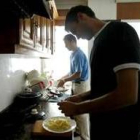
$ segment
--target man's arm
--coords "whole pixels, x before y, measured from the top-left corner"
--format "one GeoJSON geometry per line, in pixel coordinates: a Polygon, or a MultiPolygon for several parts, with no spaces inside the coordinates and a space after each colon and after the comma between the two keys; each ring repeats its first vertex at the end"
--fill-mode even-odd
{"type": "Polygon", "coordinates": [[[80,78],[81,74],[81,72],[77,72],[71,75],[68,75],[68,76],[60,79],[58,84],[57,87],[60,87],[64,85],[64,83],[70,81],[80,78]]]}
{"type": "Polygon", "coordinates": [[[60,78],[60,79],[64,79],[68,77],[69,77],[69,73],[67,74],[60,78]]]}
{"type": "Polygon", "coordinates": [[[127,106],[135,104],[138,100],[138,70],[133,68],[134,69],[130,68],[129,69],[119,70],[116,74],[117,81],[117,85],[118,85],[115,90],[105,95],[98,98],[94,99],[79,103],[67,102],[63,102],[59,103],[60,107],[60,108],[64,114],[69,116],[71,115],[75,115],[92,112],[93,114],[110,111],[111,110],[115,110],[127,106]]]}
{"type": "Polygon", "coordinates": [[[89,91],[75,95],[72,96],[66,99],[66,101],[77,102],[81,102],[87,100],[91,99],[90,98],[90,91],[89,91]]]}
{"type": "Polygon", "coordinates": [[[94,99],[93,100],[81,103],[80,102],[78,106],[82,109],[79,110],[78,108],[79,114],[87,112],[97,113],[104,112],[121,108],[127,106],[135,104],[138,100],[138,70],[136,69],[123,69],[125,70],[121,70],[116,73],[117,82],[118,84],[117,88],[113,91],[101,97],[94,99]]]}
{"type": "Polygon", "coordinates": [[[73,74],[68,76],[69,77],[64,78],[65,82],[70,81],[77,79],[81,77],[81,72],[77,72],[73,74]]]}

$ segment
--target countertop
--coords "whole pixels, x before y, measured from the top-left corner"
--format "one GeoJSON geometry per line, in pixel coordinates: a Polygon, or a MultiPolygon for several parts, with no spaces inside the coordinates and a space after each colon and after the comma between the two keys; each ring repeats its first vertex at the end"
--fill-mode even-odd
{"type": "MultiPolygon", "coordinates": [[[[36,120],[44,120],[44,119],[56,116],[64,116],[58,108],[57,102],[65,99],[70,96],[70,91],[66,91],[68,92],[62,94],[62,96],[57,98],[57,100],[43,101],[40,102],[39,107],[40,107],[39,112],[45,112],[45,116],[41,117],[40,118],[35,116],[29,117],[23,119],[22,116],[16,114],[7,110],[4,112],[0,114],[0,119],[7,119],[7,120],[12,117],[13,119],[8,123],[4,126],[5,130],[1,128],[0,131],[4,133],[1,133],[0,136],[0,140],[32,140],[31,133],[34,124],[36,120]]],[[[1,124],[2,122],[2,121],[0,122],[1,124]]]]}

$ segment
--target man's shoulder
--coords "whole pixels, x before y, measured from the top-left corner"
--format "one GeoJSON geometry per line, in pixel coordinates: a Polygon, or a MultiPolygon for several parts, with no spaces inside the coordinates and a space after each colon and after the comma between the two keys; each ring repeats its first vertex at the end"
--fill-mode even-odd
{"type": "Polygon", "coordinates": [[[111,21],[108,27],[115,27],[115,29],[119,29],[117,28],[122,29],[127,28],[131,28],[133,27],[126,22],[122,21],[118,20],[120,21],[117,20],[115,21],[111,21]]]}
{"type": "Polygon", "coordinates": [[[86,54],[82,51],[84,50],[82,50],[79,48],[78,47],[77,55],[82,55],[82,56],[86,54]]]}
{"type": "Polygon", "coordinates": [[[76,52],[75,54],[74,52],[73,58],[78,59],[85,59],[86,56],[84,52],[79,48],[78,48],[76,52]]]}
{"type": "Polygon", "coordinates": [[[132,26],[126,22],[124,21],[113,21],[115,22],[111,22],[110,27],[110,31],[112,31],[112,30],[118,33],[119,33],[120,36],[123,36],[121,35],[127,33],[128,35],[128,32],[130,36],[131,35],[137,34],[136,31],[133,26],[132,26]]]}
{"type": "Polygon", "coordinates": [[[117,35],[117,37],[120,36],[121,38],[122,34],[124,34],[126,31],[131,32],[134,30],[133,27],[126,22],[120,21],[114,20],[116,21],[110,21],[110,22],[103,31],[102,34],[103,36],[105,33],[105,36],[113,38],[116,38],[117,35]]]}

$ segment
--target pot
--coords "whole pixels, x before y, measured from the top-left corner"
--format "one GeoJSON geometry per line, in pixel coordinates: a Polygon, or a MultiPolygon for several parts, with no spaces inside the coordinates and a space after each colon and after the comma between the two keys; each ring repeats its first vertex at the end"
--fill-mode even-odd
{"type": "Polygon", "coordinates": [[[35,92],[37,93],[33,92],[25,92],[17,94],[14,100],[14,103],[19,106],[22,107],[28,107],[32,105],[37,104],[40,102],[40,97],[42,96],[41,92],[35,92]]]}

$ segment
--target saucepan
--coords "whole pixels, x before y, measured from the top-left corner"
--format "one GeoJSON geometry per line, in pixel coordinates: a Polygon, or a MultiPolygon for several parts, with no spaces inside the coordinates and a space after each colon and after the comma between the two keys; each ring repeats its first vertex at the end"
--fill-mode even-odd
{"type": "Polygon", "coordinates": [[[23,92],[18,94],[17,94],[14,100],[15,103],[21,106],[25,106],[23,107],[28,106],[35,104],[38,104],[40,100],[41,95],[42,96],[41,92],[23,92]]]}

